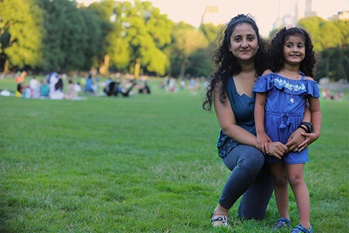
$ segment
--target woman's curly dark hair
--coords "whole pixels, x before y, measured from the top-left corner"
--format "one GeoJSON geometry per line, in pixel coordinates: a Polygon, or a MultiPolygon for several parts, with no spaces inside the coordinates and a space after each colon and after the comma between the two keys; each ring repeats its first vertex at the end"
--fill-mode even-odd
{"type": "Polygon", "coordinates": [[[259,33],[259,30],[253,18],[249,15],[240,14],[233,18],[222,28],[221,32],[218,37],[219,43],[219,48],[214,52],[213,60],[217,68],[215,72],[211,76],[211,78],[207,87],[207,91],[205,97],[205,99],[202,105],[203,109],[209,111],[211,110],[214,96],[214,91],[217,84],[221,83],[219,91],[220,100],[222,103],[226,103],[227,94],[226,85],[227,81],[232,75],[236,75],[241,72],[241,68],[240,64],[236,58],[229,49],[230,47],[230,38],[237,25],[244,23],[250,24],[255,32],[257,36],[259,47],[254,59],[255,67],[256,71],[256,75],[260,76],[264,72],[267,67],[267,53],[268,45],[266,41],[262,39],[259,33]]]}
{"type": "Polygon", "coordinates": [[[316,61],[315,53],[313,49],[313,45],[310,37],[308,33],[303,29],[298,27],[294,27],[288,29],[284,28],[279,31],[271,41],[271,44],[269,54],[269,68],[274,72],[280,71],[283,67],[284,61],[284,57],[283,52],[285,43],[289,37],[297,35],[301,36],[304,41],[305,45],[305,57],[300,64],[300,71],[304,73],[307,76],[314,77],[313,73],[316,61]]]}

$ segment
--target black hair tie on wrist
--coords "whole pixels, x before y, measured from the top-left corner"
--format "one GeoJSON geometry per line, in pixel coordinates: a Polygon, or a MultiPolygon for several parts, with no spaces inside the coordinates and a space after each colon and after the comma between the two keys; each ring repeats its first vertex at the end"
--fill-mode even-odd
{"type": "Polygon", "coordinates": [[[308,133],[313,133],[313,127],[311,122],[301,122],[299,126],[298,127],[298,128],[302,128],[303,129],[308,133]]]}
{"type": "Polygon", "coordinates": [[[307,134],[308,132],[308,128],[302,125],[299,125],[298,128],[300,128],[304,129],[307,134]]]}

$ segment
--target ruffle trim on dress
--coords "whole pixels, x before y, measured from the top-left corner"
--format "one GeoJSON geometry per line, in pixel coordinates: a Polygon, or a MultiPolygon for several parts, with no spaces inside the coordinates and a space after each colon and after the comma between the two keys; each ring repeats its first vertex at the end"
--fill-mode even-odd
{"type": "Polygon", "coordinates": [[[292,95],[300,95],[304,93],[306,93],[311,96],[315,98],[319,98],[319,89],[316,82],[312,80],[290,80],[274,73],[273,73],[262,76],[260,76],[256,83],[254,87],[254,92],[268,92],[274,87],[280,90],[282,90],[286,93],[292,95]]]}
{"type": "Polygon", "coordinates": [[[284,90],[285,93],[290,94],[299,95],[303,93],[306,93],[307,91],[305,83],[302,81],[296,81],[285,79],[279,76],[277,76],[273,79],[274,87],[275,87],[280,90],[284,90]]]}
{"type": "Polygon", "coordinates": [[[320,92],[317,84],[316,81],[310,80],[305,80],[306,82],[306,87],[308,95],[312,96],[314,98],[319,98],[320,96],[320,92]]]}

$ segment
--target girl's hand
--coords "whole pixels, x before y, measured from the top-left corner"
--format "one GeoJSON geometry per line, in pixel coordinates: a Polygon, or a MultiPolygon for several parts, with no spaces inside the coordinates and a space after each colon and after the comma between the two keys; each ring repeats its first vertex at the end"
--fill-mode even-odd
{"type": "Polygon", "coordinates": [[[299,128],[293,132],[290,136],[286,144],[286,147],[287,145],[289,151],[300,151],[307,147],[310,143],[307,143],[306,140],[306,136],[302,134],[305,133],[304,129],[299,128]]]}
{"type": "Polygon", "coordinates": [[[266,153],[269,155],[273,156],[279,159],[281,159],[284,154],[287,153],[288,149],[288,147],[282,143],[280,142],[269,142],[267,147],[268,149],[266,153]]]}
{"type": "Polygon", "coordinates": [[[267,152],[268,141],[269,142],[271,142],[271,140],[268,136],[267,134],[263,133],[257,133],[257,148],[264,154],[268,153],[267,152]]]}

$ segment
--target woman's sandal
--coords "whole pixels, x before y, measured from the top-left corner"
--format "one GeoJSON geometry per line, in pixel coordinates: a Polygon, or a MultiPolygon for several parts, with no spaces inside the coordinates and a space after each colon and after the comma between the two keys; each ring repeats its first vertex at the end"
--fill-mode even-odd
{"type": "Polygon", "coordinates": [[[312,233],[313,231],[312,227],[311,226],[309,230],[304,227],[300,224],[298,225],[293,229],[291,233],[312,233]]]}
{"type": "Polygon", "coordinates": [[[290,220],[286,218],[279,218],[276,223],[273,227],[273,229],[277,229],[288,228],[290,227],[290,220]]]}
{"type": "Polygon", "coordinates": [[[229,220],[228,216],[220,216],[222,215],[214,216],[212,213],[211,218],[211,223],[212,223],[214,227],[221,227],[219,226],[229,227],[229,220]]]}

